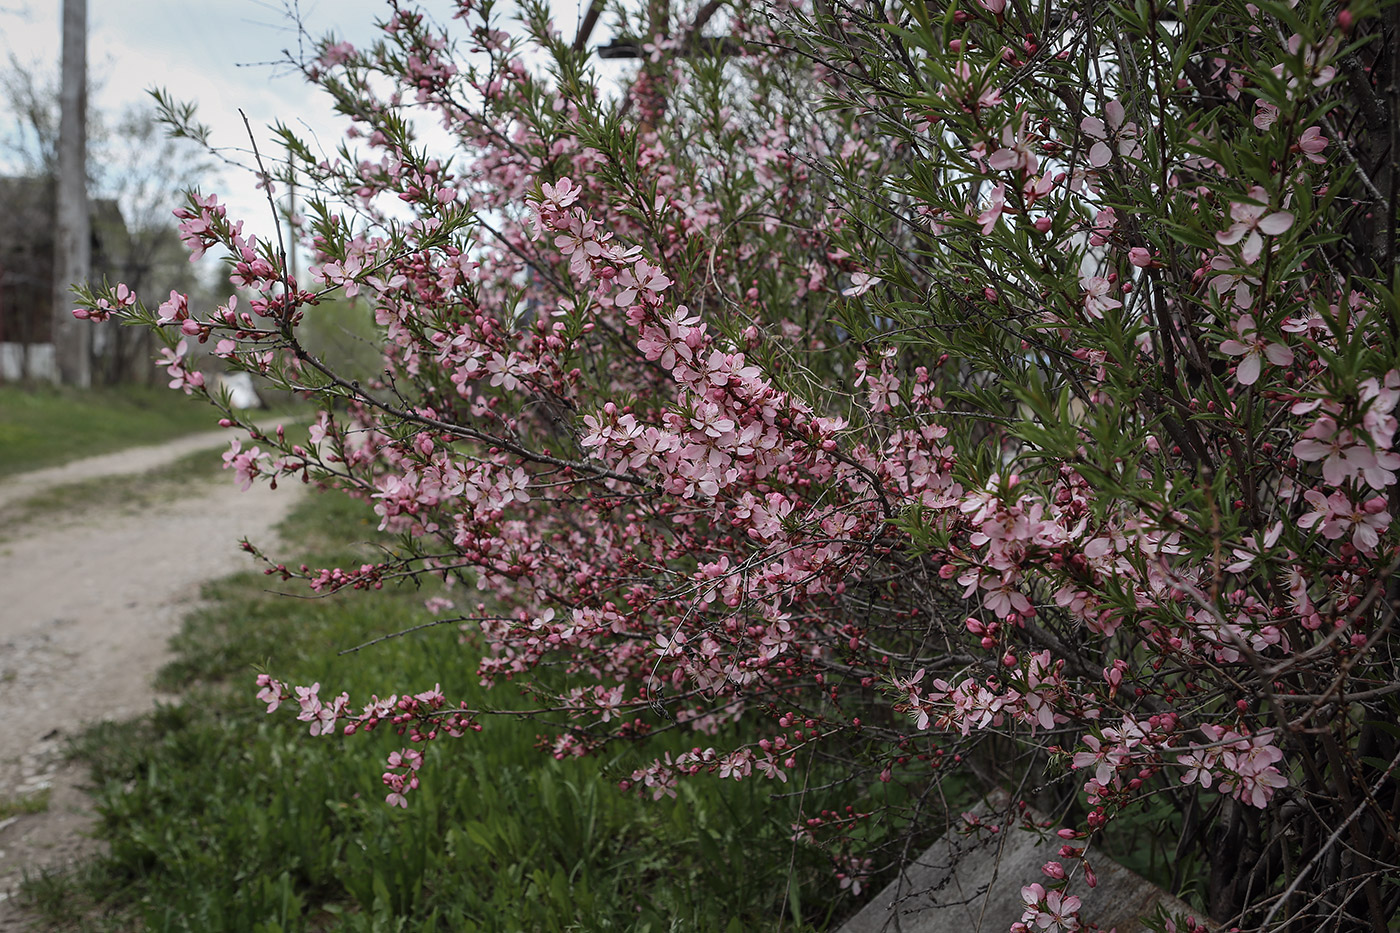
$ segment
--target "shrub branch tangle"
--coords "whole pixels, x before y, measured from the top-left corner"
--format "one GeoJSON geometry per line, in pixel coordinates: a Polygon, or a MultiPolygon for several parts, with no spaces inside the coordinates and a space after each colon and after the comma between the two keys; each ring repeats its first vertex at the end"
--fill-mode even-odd
{"type": "MultiPolygon", "coordinates": [[[[273,568],[322,592],[432,574],[459,584],[445,618],[480,634],[482,680],[527,683],[541,667],[563,668],[575,687],[538,698],[561,758],[664,729],[693,730],[697,747],[628,774],[623,788],[659,797],[690,776],[804,786],[816,767],[848,783],[853,810],[795,826],[798,843],[825,847],[848,887],[912,854],[909,834],[943,823],[942,784],[968,772],[1064,819],[1076,833],[1024,891],[1026,927],[1074,930],[1099,851],[1160,854],[1163,882],[1199,900],[1213,919],[1248,930],[1387,930],[1400,899],[1396,633],[1396,416],[1397,6],[1259,2],[1028,4],[1017,0],[708,7],[704,42],[690,10],[619,10],[644,59],[614,92],[533,6],[521,25],[472,0],[443,23],[394,3],[372,49],[326,40],[304,70],[352,121],[340,151],[321,155],[285,132],[301,190],[310,189],[311,282],[291,281],[280,242],[254,237],[212,197],[196,197],[180,213],[193,252],[224,246],[242,300],[194,309],[180,295],[151,308],[125,292],[90,295],[80,316],[121,315],[163,333],[172,386],[204,393],[190,343],[319,400],[312,449],[258,434],[225,457],[242,481],[296,477],[371,500],[399,550],[361,568],[273,568]],[[360,384],[305,349],[298,328],[333,291],[370,303],[384,344],[384,378],[360,384]],[[433,121],[452,138],[449,150],[414,135],[433,121]]],[[[408,740],[384,774],[390,803],[403,805],[431,769],[431,742],[476,730],[488,713],[408,683],[387,700],[326,696],[265,674],[260,697],[295,706],[314,735],[393,726],[408,740]]]]}

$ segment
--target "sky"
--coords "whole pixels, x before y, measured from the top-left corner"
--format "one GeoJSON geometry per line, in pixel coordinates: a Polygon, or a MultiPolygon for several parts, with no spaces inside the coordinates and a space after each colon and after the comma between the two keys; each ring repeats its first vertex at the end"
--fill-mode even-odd
{"type": "MultiPolygon", "coordinates": [[[[374,39],[373,21],[388,15],[385,0],[88,0],[88,70],[99,86],[90,105],[114,116],[128,104],[145,102],[147,88],[164,86],[176,100],[196,102],[199,121],[212,127],[214,144],[246,148],[247,138],[239,112],[240,107],[263,139],[267,126],[279,119],[318,141],[331,152],[348,122],[333,115],[327,98],[284,65],[275,64],[285,48],[295,52],[298,36],[288,12],[295,8],[313,38],[329,32],[360,46],[374,39]]],[[[14,56],[20,64],[57,73],[61,44],[61,0],[0,0],[0,64],[14,56]]],[[[208,188],[219,191],[232,217],[259,218],[270,214],[262,193],[255,190],[251,179],[227,172],[208,188]]],[[[567,35],[576,28],[578,0],[556,0],[556,26],[567,35]]],[[[430,12],[443,12],[448,4],[429,1],[423,4],[430,12]]],[[[599,27],[593,39],[606,39],[599,27]]]]}

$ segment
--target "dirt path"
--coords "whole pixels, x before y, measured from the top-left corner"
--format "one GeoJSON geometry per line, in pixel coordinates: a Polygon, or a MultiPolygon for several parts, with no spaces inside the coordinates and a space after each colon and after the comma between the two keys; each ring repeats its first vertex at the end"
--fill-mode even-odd
{"type": "MultiPolygon", "coordinates": [[[[227,447],[230,440],[240,434],[230,429],[187,435],[162,444],[133,448],[71,462],[59,466],[23,473],[0,480],[0,509],[53,487],[105,476],[140,473],[165,465],[196,451],[227,447]]],[[[270,431],[276,423],[258,424],[270,431]]]]}
{"type": "MultiPolygon", "coordinates": [[[[225,474],[191,489],[202,493],[168,500],[137,513],[115,505],[34,523],[0,544],[0,709],[0,802],[49,790],[49,808],[43,813],[0,818],[0,932],[25,929],[23,917],[7,897],[25,873],[65,865],[95,847],[83,832],[92,824],[79,768],[62,763],[63,740],[91,721],[128,718],[148,710],[156,698],[149,681],[168,656],[166,643],[197,599],[202,582],[253,566],[236,544],[243,536],[272,545],[272,530],[301,492],[295,484],[240,493],[225,474]]],[[[77,480],[150,470],[197,450],[227,443],[230,433],[222,432],[119,453],[0,481],[0,505],[77,480]]]]}

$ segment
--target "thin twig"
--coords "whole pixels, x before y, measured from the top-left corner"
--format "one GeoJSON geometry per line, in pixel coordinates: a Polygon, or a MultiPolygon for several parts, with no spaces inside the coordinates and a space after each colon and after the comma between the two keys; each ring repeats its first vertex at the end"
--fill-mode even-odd
{"type": "Polygon", "coordinates": [[[1279,897],[1266,915],[1260,929],[1266,931],[1270,923],[1306,878],[1315,866],[1366,808],[1392,772],[1400,763],[1400,752],[1397,753],[1373,785],[1368,795],[1334,831],[1279,897]]]}
{"type": "Polygon", "coordinates": [[[356,646],[341,650],[336,654],[343,655],[355,652],[382,642],[408,635],[415,632],[445,624],[468,622],[482,622],[491,621],[514,622],[519,620],[507,617],[453,617],[449,618],[438,619],[380,636],[356,646]]]}

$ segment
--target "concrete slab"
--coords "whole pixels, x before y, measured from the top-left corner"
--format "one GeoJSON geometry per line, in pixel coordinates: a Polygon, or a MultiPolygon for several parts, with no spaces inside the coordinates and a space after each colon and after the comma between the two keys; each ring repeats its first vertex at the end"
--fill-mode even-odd
{"type": "MultiPolygon", "coordinates": [[[[1013,826],[993,835],[985,831],[969,837],[950,833],[923,853],[863,909],[840,928],[839,933],[1006,933],[1022,916],[1021,886],[1048,881],[1040,869],[1048,861],[1059,860],[1058,850],[1065,843],[1051,829],[1046,839],[1013,826]]],[[[1117,933],[1143,933],[1159,905],[1171,912],[1200,917],[1187,904],[1104,856],[1091,855],[1090,860],[1099,882],[1090,890],[1079,876],[1069,892],[1082,898],[1081,922],[1097,924],[1104,932],[1116,928],[1117,933]]],[[[994,814],[1005,811],[985,803],[975,811],[989,823],[1003,822],[994,814]]],[[[1031,818],[1042,823],[1045,818],[1033,813],[1031,818]]]]}

